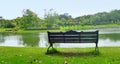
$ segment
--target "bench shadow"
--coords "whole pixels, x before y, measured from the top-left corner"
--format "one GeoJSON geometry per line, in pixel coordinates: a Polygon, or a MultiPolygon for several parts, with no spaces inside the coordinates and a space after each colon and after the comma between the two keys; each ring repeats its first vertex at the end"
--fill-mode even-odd
{"type": "Polygon", "coordinates": [[[71,57],[77,57],[80,56],[78,57],[89,56],[99,56],[100,54],[100,52],[98,51],[91,51],[85,52],[81,51],[77,52],[79,51],[60,51],[56,53],[47,54],[47,55],[54,56],[58,56],[71,57]]]}

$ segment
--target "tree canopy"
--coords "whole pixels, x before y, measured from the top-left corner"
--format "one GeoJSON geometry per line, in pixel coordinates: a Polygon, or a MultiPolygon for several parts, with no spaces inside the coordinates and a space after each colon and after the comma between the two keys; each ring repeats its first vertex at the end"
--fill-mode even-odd
{"type": "Polygon", "coordinates": [[[23,11],[23,15],[22,17],[18,17],[14,19],[10,20],[8,19],[4,19],[1,15],[0,18],[0,28],[9,28],[24,29],[32,28],[47,29],[58,29],[62,26],[80,26],[89,25],[87,26],[91,25],[89,26],[93,25],[97,25],[112,24],[120,24],[120,10],[113,10],[110,12],[101,12],[91,15],[87,15],[81,16],[74,18],[70,15],[67,13],[59,14],[53,10],[48,10],[50,11],[45,12],[44,18],[42,19],[38,17],[36,13],[28,9],[27,9],[23,11]]]}

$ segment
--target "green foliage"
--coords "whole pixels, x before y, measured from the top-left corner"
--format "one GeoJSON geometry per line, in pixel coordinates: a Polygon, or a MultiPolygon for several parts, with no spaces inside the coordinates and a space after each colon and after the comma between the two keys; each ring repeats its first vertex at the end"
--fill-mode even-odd
{"type": "Polygon", "coordinates": [[[24,29],[31,27],[36,27],[40,26],[39,21],[41,21],[34,12],[33,12],[28,9],[24,11],[22,19],[22,28],[26,28],[24,29]]]}
{"type": "Polygon", "coordinates": [[[60,30],[82,30],[94,28],[96,26],[83,26],[79,25],[81,26],[74,25],[76,26],[73,25],[71,26],[62,26],[61,25],[60,30]]]}
{"type": "Polygon", "coordinates": [[[98,13],[93,15],[87,15],[78,17],[73,20],[77,21],[79,24],[84,25],[97,25],[110,24],[120,24],[120,18],[119,20],[120,16],[120,10],[114,10],[110,12],[109,13],[105,12],[98,13]]]}
{"type": "Polygon", "coordinates": [[[5,28],[14,28],[15,26],[11,20],[3,20],[2,23],[2,27],[5,28]]]}
{"type": "Polygon", "coordinates": [[[87,15],[81,16],[75,18],[71,18],[73,17],[67,13],[61,14],[56,13],[53,9],[48,10],[50,11],[45,11],[44,19],[39,18],[36,13],[35,13],[28,9],[27,9],[23,11],[23,15],[22,17],[18,17],[14,19],[11,20],[5,19],[2,17],[0,17],[0,28],[11,28],[16,30],[25,29],[56,29],[65,30],[69,30],[73,29],[71,30],[86,29],[92,28],[96,27],[95,28],[99,27],[99,25],[105,25],[109,27],[110,26],[117,26],[115,25],[119,26],[120,24],[120,10],[114,10],[110,12],[102,12],[91,15],[87,15]]]}
{"type": "Polygon", "coordinates": [[[55,28],[60,26],[58,26],[59,20],[59,16],[58,18],[59,15],[51,9],[48,11],[48,14],[46,11],[44,20],[47,24],[47,28],[49,29],[50,28],[55,28]]]}

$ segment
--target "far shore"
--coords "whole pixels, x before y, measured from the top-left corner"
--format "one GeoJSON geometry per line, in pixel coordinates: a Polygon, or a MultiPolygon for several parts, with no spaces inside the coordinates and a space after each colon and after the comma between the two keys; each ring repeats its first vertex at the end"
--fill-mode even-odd
{"type": "Polygon", "coordinates": [[[14,33],[18,32],[16,33],[22,33],[27,32],[25,33],[29,32],[27,33],[32,32],[45,32],[49,31],[56,32],[61,31],[74,30],[84,30],[95,29],[108,28],[119,28],[120,26],[120,25],[116,24],[106,24],[108,25],[103,25],[89,26],[65,26],[61,27],[58,29],[59,28],[55,29],[40,29],[36,28],[30,29],[22,29],[8,28],[0,28],[0,32],[14,32],[12,33],[16,32],[14,33]]]}

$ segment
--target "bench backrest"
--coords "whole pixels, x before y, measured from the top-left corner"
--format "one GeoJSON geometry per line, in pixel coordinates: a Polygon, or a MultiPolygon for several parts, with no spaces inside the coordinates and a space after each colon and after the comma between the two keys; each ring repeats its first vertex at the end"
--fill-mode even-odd
{"type": "Polygon", "coordinates": [[[48,37],[49,43],[97,43],[98,41],[98,31],[85,32],[81,31],[81,32],[72,31],[68,31],[66,32],[48,32],[48,37]]]}

